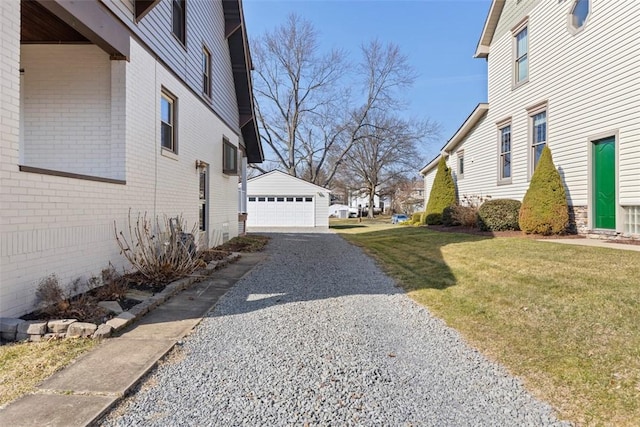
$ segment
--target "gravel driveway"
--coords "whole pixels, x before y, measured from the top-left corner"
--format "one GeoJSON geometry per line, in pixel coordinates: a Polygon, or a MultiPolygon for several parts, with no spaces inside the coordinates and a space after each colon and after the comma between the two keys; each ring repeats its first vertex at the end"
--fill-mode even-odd
{"type": "Polygon", "coordinates": [[[565,425],[557,421],[548,405],[534,399],[502,368],[467,346],[458,333],[411,300],[360,250],[334,234],[275,234],[267,248],[269,259],[257,267],[226,294],[169,361],[156,369],[135,394],[105,419],[104,425],[208,426],[351,425],[409,426],[528,426],[565,425]]]}

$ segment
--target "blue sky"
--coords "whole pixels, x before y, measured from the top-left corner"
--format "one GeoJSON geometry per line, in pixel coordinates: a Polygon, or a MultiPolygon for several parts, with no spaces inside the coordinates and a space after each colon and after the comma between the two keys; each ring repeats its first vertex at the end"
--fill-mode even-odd
{"type": "Polygon", "coordinates": [[[410,104],[407,116],[435,120],[443,126],[440,139],[429,147],[428,157],[432,157],[454,133],[478,103],[487,101],[486,73],[487,69],[485,60],[472,58],[490,6],[490,0],[418,0],[410,1],[388,0],[244,0],[243,4],[249,37],[260,35],[283,23],[288,14],[294,12],[312,22],[319,32],[322,46],[327,48],[336,47],[347,50],[355,60],[359,57],[359,49],[362,43],[376,38],[383,42],[392,42],[400,46],[419,76],[412,90],[405,95],[410,104]]]}

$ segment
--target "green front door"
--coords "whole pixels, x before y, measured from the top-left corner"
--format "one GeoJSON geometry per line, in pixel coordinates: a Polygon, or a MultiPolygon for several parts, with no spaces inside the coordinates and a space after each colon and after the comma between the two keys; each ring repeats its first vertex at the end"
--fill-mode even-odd
{"type": "Polygon", "coordinates": [[[595,228],[600,229],[616,229],[616,203],[615,162],[615,138],[611,137],[593,142],[593,183],[594,205],[594,220],[595,228]]]}

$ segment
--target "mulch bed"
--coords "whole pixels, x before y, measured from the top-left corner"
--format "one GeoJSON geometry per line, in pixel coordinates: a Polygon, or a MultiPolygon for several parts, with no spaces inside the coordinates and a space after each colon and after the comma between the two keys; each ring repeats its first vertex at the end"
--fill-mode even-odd
{"type": "Polygon", "coordinates": [[[439,225],[430,225],[426,227],[431,230],[442,232],[449,232],[462,233],[481,236],[494,237],[515,237],[535,239],[559,239],[557,238],[566,239],[580,239],[585,238],[585,236],[574,234],[544,236],[535,234],[527,234],[521,231],[482,231],[477,228],[458,226],[450,226],[450,227],[439,225]]]}

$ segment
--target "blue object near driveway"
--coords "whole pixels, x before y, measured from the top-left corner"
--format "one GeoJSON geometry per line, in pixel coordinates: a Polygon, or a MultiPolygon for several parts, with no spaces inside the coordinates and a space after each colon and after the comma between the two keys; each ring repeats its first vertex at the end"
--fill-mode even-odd
{"type": "Polygon", "coordinates": [[[407,215],[403,214],[393,214],[391,219],[391,223],[394,224],[398,224],[406,221],[409,219],[407,215]]]}

